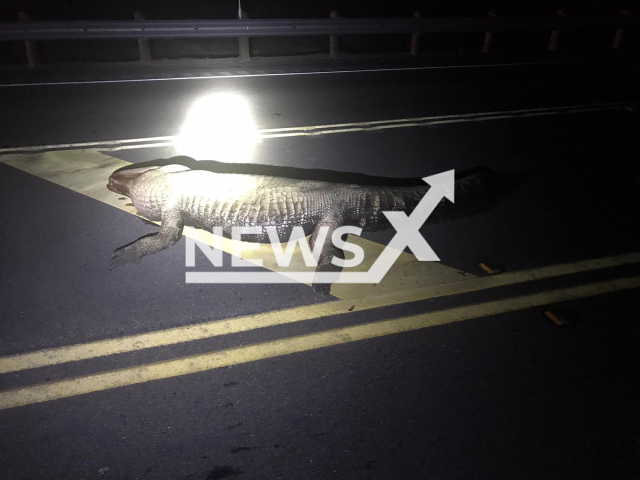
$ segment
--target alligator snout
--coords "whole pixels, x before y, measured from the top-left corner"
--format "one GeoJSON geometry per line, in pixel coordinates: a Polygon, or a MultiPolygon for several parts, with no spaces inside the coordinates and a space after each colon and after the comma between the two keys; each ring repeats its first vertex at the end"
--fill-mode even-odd
{"type": "Polygon", "coordinates": [[[107,184],[107,188],[112,191],[116,193],[124,195],[128,195],[129,190],[127,185],[116,178],[115,179],[114,175],[110,176],[107,184]]]}

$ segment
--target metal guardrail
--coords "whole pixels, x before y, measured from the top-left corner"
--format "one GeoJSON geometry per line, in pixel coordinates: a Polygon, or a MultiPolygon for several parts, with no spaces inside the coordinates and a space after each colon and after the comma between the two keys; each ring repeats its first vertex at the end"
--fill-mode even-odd
{"type": "Polygon", "coordinates": [[[330,57],[339,56],[339,35],[362,35],[411,34],[410,55],[417,55],[419,50],[419,35],[426,33],[466,33],[481,32],[485,33],[483,52],[487,53],[491,51],[492,38],[495,32],[516,31],[551,31],[548,50],[557,50],[559,31],[581,29],[606,29],[617,30],[611,48],[618,49],[622,41],[624,30],[638,26],[640,22],[626,11],[608,17],[582,18],[565,15],[560,8],[555,16],[534,18],[520,18],[498,17],[492,9],[487,17],[437,18],[422,17],[419,11],[409,18],[341,18],[338,12],[334,10],[328,19],[265,20],[249,19],[244,11],[239,11],[240,19],[216,20],[145,20],[143,11],[135,11],[134,20],[112,21],[32,21],[27,13],[20,11],[18,22],[0,22],[0,41],[23,41],[29,66],[33,68],[40,66],[40,58],[36,40],[124,39],[137,39],[142,64],[151,62],[149,38],[180,38],[237,37],[239,42],[239,57],[243,62],[250,59],[249,38],[275,36],[329,36],[330,57]]]}
{"type": "Polygon", "coordinates": [[[27,20],[0,23],[0,41],[56,40],[69,39],[127,39],[152,38],[235,37],[297,36],[363,34],[409,34],[455,32],[459,33],[497,31],[540,30],[601,29],[625,29],[639,25],[638,20],[627,15],[595,18],[575,18],[564,14],[546,18],[513,18],[492,16],[483,18],[378,18],[354,19],[341,18],[321,19],[271,20],[244,19],[240,20],[148,20],[44,22],[27,20]]]}

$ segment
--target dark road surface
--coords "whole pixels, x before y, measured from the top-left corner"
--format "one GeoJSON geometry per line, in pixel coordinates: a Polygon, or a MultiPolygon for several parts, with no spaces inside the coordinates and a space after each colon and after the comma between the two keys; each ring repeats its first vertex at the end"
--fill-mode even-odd
{"type": "MultiPolygon", "coordinates": [[[[84,394],[0,410],[0,479],[285,479],[640,478],[640,383],[640,297],[634,288],[547,305],[571,320],[571,325],[558,327],[544,317],[540,306],[493,315],[474,314],[471,319],[277,356],[115,388],[104,386],[84,394]]],[[[254,151],[255,163],[413,178],[483,164],[503,173],[525,172],[524,185],[495,210],[477,216],[420,230],[446,266],[478,276],[480,260],[504,265],[509,272],[638,252],[640,202],[640,120],[633,103],[638,100],[638,73],[627,65],[581,64],[562,65],[57,86],[1,87],[0,145],[14,147],[166,136],[177,133],[190,103],[204,94],[233,91],[247,98],[259,128],[278,128],[628,101],[622,109],[334,134],[266,139],[254,151]]],[[[3,251],[0,366],[7,356],[199,324],[222,319],[338,301],[318,294],[306,285],[196,285],[184,283],[184,241],[133,266],[108,271],[111,251],[157,229],[126,212],[4,164],[0,164],[0,245],[3,251]]],[[[597,282],[611,282],[640,275],[639,263],[624,265],[341,314],[185,342],[0,374],[0,405],[7,390],[57,382],[159,362],[348,327],[492,302],[597,282]]],[[[104,150],[105,155],[135,163],[176,153],[171,147],[104,150]]],[[[394,232],[382,232],[365,238],[386,244],[394,232]]]]}
{"type": "Polygon", "coordinates": [[[19,87],[0,88],[0,99],[7,114],[0,119],[0,147],[53,144],[176,135],[190,105],[202,96],[221,92],[239,94],[246,98],[261,129],[403,118],[541,107],[588,104],[603,102],[638,100],[637,67],[628,64],[592,63],[577,63],[366,73],[358,73],[203,79],[124,83],[19,87]]]}

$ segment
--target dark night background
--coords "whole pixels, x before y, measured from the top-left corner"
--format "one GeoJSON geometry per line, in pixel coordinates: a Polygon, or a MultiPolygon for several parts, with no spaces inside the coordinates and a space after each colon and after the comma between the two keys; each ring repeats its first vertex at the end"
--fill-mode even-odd
{"type": "MultiPolygon", "coordinates": [[[[490,9],[495,9],[500,15],[553,15],[558,8],[564,8],[568,14],[605,14],[625,8],[632,8],[637,5],[629,0],[607,1],[587,1],[573,0],[560,2],[549,0],[519,1],[493,0],[436,2],[423,0],[374,1],[350,0],[331,1],[327,0],[301,1],[291,0],[243,0],[241,5],[251,18],[326,18],[331,10],[337,9],[343,17],[355,17],[411,16],[416,9],[424,15],[435,16],[477,16],[486,15],[490,9]]],[[[149,18],[158,19],[237,18],[238,2],[231,0],[201,1],[197,0],[183,0],[179,2],[168,0],[114,0],[106,2],[98,0],[64,0],[60,1],[42,0],[18,1],[2,1],[0,12],[2,20],[13,20],[19,10],[30,12],[34,19],[43,20],[66,19],[130,19],[134,10],[143,10],[149,18]]]]}
{"type": "MultiPolygon", "coordinates": [[[[24,42],[0,43],[0,165],[0,357],[182,327],[195,328],[202,323],[338,301],[301,284],[194,285],[185,283],[184,242],[118,270],[107,269],[113,250],[158,228],[81,190],[84,181],[105,177],[104,165],[152,162],[181,153],[153,142],[179,132],[190,107],[205,96],[232,94],[247,101],[258,129],[288,129],[428,117],[461,121],[397,128],[263,139],[252,158],[260,171],[302,169],[308,176],[327,169],[341,179],[362,175],[421,178],[438,172],[486,166],[498,172],[524,174],[525,183],[492,210],[463,220],[425,227],[422,234],[456,276],[483,275],[479,261],[503,265],[508,273],[617,255],[634,257],[640,245],[640,79],[638,30],[626,29],[620,50],[610,48],[616,30],[561,31],[558,51],[548,51],[550,31],[496,33],[490,53],[482,53],[484,34],[422,34],[418,55],[409,57],[410,35],[340,36],[340,57],[328,58],[329,37],[251,38],[251,61],[239,62],[237,38],[151,39],[151,63],[141,64],[137,40],[58,40],[37,42],[42,66],[27,68],[24,42]],[[74,188],[56,185],[56,175],[67,164],[79,180],[74,188]],[[16,157],[43,167],[33,175],[9,165],[16,157]],[[97,157],[104,163],[87,173],[72,162],[97,157]],[[582,107],[569,114],[563,107],[582,107]]],[[[0,410],[0,480],[307,480],[609,479],[640,480],[640,289],[636,288],[578,298],[322,348],[0,410]],[[556,326],[542,314],[549,308],[570,322],[556,326]]],[[[640,273],[636,259],[627,264],[362,310],[358,308],[309,320],[0,374],[0,405],[5,391],[107,372],[353,326],[573,288],[597,282],[609,285],[640,273]]],[[[640,14],[637,1],[365,1],[242,0],[250,19],[327,18],[334,8],[344,17],[411,17],[416,10],[429,17],[484,17],[493,9],[501,16],[552,17],[561,6],[569,16],[640,14]]],[[[138,9],[149,19],[237,19],[237,2],[229,0],[0,0],[0,22],[16,21],[20,10],[37,20],[129,20],[138,9]]],[[[385,244],[393,235],[388,230],[364,237],[385,244]]]]}
{"type": "MultiPolygon", "coordinates": [[[[342,17],[411,17],[416,10],[426,17],[470,17],[487,16],[490,10],[495,10],[499,16],[524,16],[541,17],[555,15],[558,8],[563,8],[565,14],[579,16],[617,15],[623,8],[635,13],[636,3],[625,0],[607,2],[593,1],[467,1],[435,2],[420,0],[404,0],[381,2],[344,1],[248,0],[241,3],[251,19],[304,18],[327,18],[332,10],[338,10],[342,17]]],[[[0,4],[0,21],[16,21],[19,10],[28,12],[34,20],[99,20],[132,19],[135,11],[143,11],[148,19],[237,19],[238,3],[232,0],[210,1],[193,0],[177,2],[168,0],[122,1],[77,0],[58,1],[5,1],[0,4]]],[[[43,43],[39,50],[43,64],[79,62],[136,61],[138,57],[136,42],[132,40],[85,40],[81,42],[60,40],[43,43]]],[[[155,39],[150,41],[152,58],[156,60],[230,58],[238,55],[237,40],[230,38],[200,38],[196,39],[155,39]]],[[[256,57],[326,54],[328,46],[326,37],[264,37],[251,39],[251,53],[256,57]]],[[[466,57],[482,50],[483,34],[424,34],[420,49],[422,55],[442,54],[466,57]]],[[[340,41],[342,54],[405,53],[409,47],[409,35],[360,36],[344,35],[340,41]]],[[[495,38],[493,48],[496,55],[539,51],[548,41],[548,32],[506,32],[495,38]]],[[[564,36],[560,51],[571,51],[576,54],[606,52],[613,31],[589,32],[574,31],[564,36]]],[[[22,44],[18,42],[6,42],[0,52],[0,65],[21,65],[25,63],[22,44]]],[[[621,50],[625,52],[636,50],[638,43],[635,31],[628,31],[621,50]]]]}

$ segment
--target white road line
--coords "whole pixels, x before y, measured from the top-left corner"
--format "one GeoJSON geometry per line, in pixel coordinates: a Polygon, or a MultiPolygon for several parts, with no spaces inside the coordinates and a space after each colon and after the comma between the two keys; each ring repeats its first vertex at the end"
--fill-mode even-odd
{"type": "Polygon", "coordinates": [[[474,68],[488,68],[541,65],[549,65],[592,62],[590,60],[566,60],[562,61],[538,62],[523,62],[496,64],[464,65],[438,66],[408,67],[364,69],[348,70],[336,70],[301,72],[257,73],[242,75],[226,75],[222,73],[216,75],[203,73],[198,77],[183,76],[179,77],[165,78],[160,77],[128,79],[104,80],[76,81],[41,82],[39,83],[20,83],[0,84],[0,88],[7,87],[57,86],[62,85],[95,84],[127,83],[161,81],[205,80],[209,79],[255,77],[272,77],[302,75],[345,74],[354,73],[368,73],[402,71],[413,71],[474,68]]]}
{"type": "MultiPolygon", "coordinates": [[[[290,127],[271,129],[263,129],[259,132],[266,133],[287,132],[297,130],[309,130],[361,126],[372,126],[386,124],[428,121],[444,119],[467,118],[500,115],[513,115],[540,112],[558,111],[580,109],[606,108],[623,107],[638,102],[628,101],[562,106],[496,111],[454,114],[435,116],[429,116],[399,119],[357,122],[299,127],[290,127]]],[[[173,137],[166,137],[167,139],[173,137]]]]}
{"type": "MultiPolygon", "coordinates": [[[[549,115],[583,113],[627,108],[636,105],[640,102],[627,101],[606,103],[512,110],[444,115],[423,117],[346,123],[296,127],[289,127],[259,130],[260,137],[264,139],[300,136],[315,136],[338,133],[345,133],[361,131],[373,131],[387,129],[425,126],[441,124],[489,121],[513,118],[524,118],[549,115]]],[[[155,137],[89,142],[59,144],[19,147],[0,148],[0,154],[54,150],[92,148],[101,148],[112,151],[132,149],[172,146],[176,136],[160,136],[155,137]]]]}
{"type": "Polygon", "coordinates": [[[42,150],[65,149],[90,148],[112,145],[157,141],[175,138],[171,136],[163,136],[159,137],[151,137],[103,141],[82,142],[76,143],[53,144],[47,145],[20,147],[1,148],[0,153],[12,153],[20,151],[33,151],[42,150]]]}
{"type": "Polygon", "coordinates": [[[619,105],[615,105],[605,107],[601,106],[597,106],[589,108],[580,108],[549,110],[525,111],[520,113],[504,114],[471,115],[465,117],[461,115],[455,115],[438,119],[420,118],[413,121],[407,121],[400,123],[389,122],[376,125],[371,122],[368,124],[349,126],[338,128],[318,130],[312,127],[298,129],[298,131],[287,133],[280,133],[261,135],[263,139],[288,137],[295,136],[315,136],[338,133],[345,133],[363,131],[374,131],[387,129],[415,127],[444,124],[489,121],[514,118],[527,118],[539,116],[564,114],[585,113],[599,111],[618,109],[624,107],[619,105]]]}
{"type": "Polygon", "coordinates": [[[174,145],[173,141],[167,141],[165,142],[161,142],[145,144],[123,145],[110,148],[105,148],[104,152],[105,151],[109,151],[109,152],[125,150],[144,148],[172,147],[174,145]]]}
{"type": "MultiPolygon", "coordinates": [[[[423,121],[385,124],[381,125],[353,126],[355,127],[321,130],[314,130],[310,131],[300,130],[292,132],[261,135],[261,139],[271,139],[293,137],[311,137],[342,133],[367,132],[403,128],[473,122],[488,121],[516,118],[529,118],[550,115],[558,115],[590,112],[616,109],[621,107],[610,107],[606,108],[597,107],[588,109],[579,109],[555,111],[536,112],[513,115],[496,115],[481,117],[455,118],[429,121],[423,121]]],[[[157,143],[126,145],[119,146],[109,149],[109,151],[115,151],[145,148],[170,147],[175,144],[171,141],[157,143]]]]}

